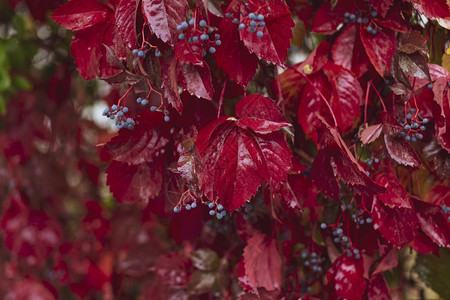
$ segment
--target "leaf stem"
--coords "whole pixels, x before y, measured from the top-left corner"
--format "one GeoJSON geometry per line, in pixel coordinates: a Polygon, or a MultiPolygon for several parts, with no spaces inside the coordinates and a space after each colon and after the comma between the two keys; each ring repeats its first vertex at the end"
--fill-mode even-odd
{"type": "Polygon", "coordinates": [[[372,81],[369,81],[370,85],[371,85],[378,96],[382,104],[384,111],[387,112],[387,110],[383,100],[379,93],[373,84],[372,81]]]}

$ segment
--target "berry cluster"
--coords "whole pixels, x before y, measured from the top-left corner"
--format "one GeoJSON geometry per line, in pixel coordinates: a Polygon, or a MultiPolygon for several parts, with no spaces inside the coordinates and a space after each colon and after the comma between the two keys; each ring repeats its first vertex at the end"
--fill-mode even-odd
{"type": "MultiPolygon", "coordinates": [[[[445,216],[446,215],[450,213],[450,207],[445,206],[447,205],[443,205],[441,206],[442,210],[442,212],[445,216]]],[[[447,216],[447,221],[450,221],[450,216],[447,216]]]]}
{"type": "MultiPolygon", "coordinates": [[[[184,208],[188,211],[197,207],[197,203],[195,201],[184,205],[184,208]]],[[[179,213],[181,210],[183,206],[182,205],[179,205],[175,206],[173,210],[175,213],[179,213]]]]}
{"type": "Polygon", "coordinates": [[[425,124],[429,123],[429,119],[427,118],[420,119],[417,110],[413,108],[411,108],[408,113],[406,113],[404,122],[402,124],[404,131],[400,133],[400,136],[404,138],[405,140],[415,142],[418,140],[422,140],[424,136],[423,137],[423,132],[427,130],[425,124]]]}
{"type": "MultiPolygon", "coordinates": [[[[360,259],[361,257],[361,253],[362,253],[366,252],[364,250],[360,251],[359,249],[355,248],[352,247],[349,237],[346,235],[344,235],[344,232],[342,228],[341,229],[342,225],[341,223],[337,228],[333,227],[332,232],[333,240],[336,244],[340,244],[344,252],[348,257],[352,257],[354,255],[355,259],[360,259]]],[[[321,228],[324,229],[328,227],[325,223],[321,223],[321,228]]],[[[368,218],[366,219],[367,223],[372,223],[372,218],[368,218]]],[[[358,220],[363,220],[364,222],[364,219],[360,219],[358,220]]],[[[356,220],[356,216],[355,214],[355,218],[356,220]]]]}
{"type": "Polygon", "coordinates": [[[118,129],[126,128],[132,130],[136,124],[136,122],[131,118],[129,118],[125,115],[128,113],[129,109],[125,106],[118,106],[114,104],[109,108],[105,108],[102,114],[104,116],[111,119],[112,120],[116,119],[115,123],[118,129]]]}
{"type": "Polygon", "coordinates": [[[223,211],[224,207],[220,204],[219,203],[216,207],[216,204],[212,202],[208,202],[208,208],[210,208],[209,215],[213,216],[215,215],[217,219],[221,219],[227,215],[227,213],[224,209],[223,211]]]}
{"type": "Polygon", "coordinates": [[[137,55],[139,58],[143,58],[142,59],[146,57],[146,51],[144,50],[137,49],[133,49],[132,52],[133,55],[137,55]]]}
{"type": "MultiPolygon", "coordinates": [[[[262,38],[265,34],[261,31],[257,30],[257,28],[261,28],[265,27],[264,15],[260,14],[257,14],[253,12],[251,12],[247,14],[247,19],[240,23],[238,18],[236,17],[231,13],[226,13],[226,18],[232,19],[232,23],[235,24],[239,24],[238,29],[239,31],[244,30],[247,26],[249,29],[247,30],[251,33],[256,33],[257,38],[262,38]]],[[[243,16],[245,16],[244,13],[243,16]]]]}
{"type": "Polygon", "coordinates": [[[310,252],[306,249],[301,252],[300,256],[304,261],[304,266],[309,267],[312,271],[316,273],[320,273],[323,271],[322,264],[325,260],[325,258],[323,257],[319,257],[318,253],[314,252],[310,252]]]}
{"type": "MultiPolygon", "coordinates": [[[[138,97],[136,100],[136,102],[144,106],[148,104],[150,102],[145,98],[138,97]]],[[[168,110],[164,110],[164,115],[165,113],[164,120],[165,122],[169,122],[170,121],[169,112],[168,110]]],[[[157,111],[161,111],[162,113],[162,110],[159,110],[158,107],[154,106],[151,106],[150,109],[150,111],[154,112],[157,111]]]]}
{"type": "Polygon", "coordinates": [[[373,22],[373,18],[377,17],[377,15],[378,15],[376,11],[371,11],[366,13],[363,11],[356,10],[353,12],[346,12],[344,15],[344,22],[347,23],[356,23],[360,24],[367,25],[366,30],[373,35],[376,35],[378,31],[377,30],[377,25],[373,22]]]}
{"type": "Polygon", "coordinates": [[[213,55],[216,51],[216,46],[220,46],[222,42],[221,42],[219,34],[212,34],[218,29],[209,26],[205,20],[201,20],[197,23],[195,22],[195,18],[192,18],[187,21],[188,22],[184,21],[177,26],[177,30],[181,32],[178,36],[179,40],[183,40],[187,38],[189,44],[195,44],[199,45],[203,48],[202,55],[205,56],[207,52],[206,50],[213,55]]]}

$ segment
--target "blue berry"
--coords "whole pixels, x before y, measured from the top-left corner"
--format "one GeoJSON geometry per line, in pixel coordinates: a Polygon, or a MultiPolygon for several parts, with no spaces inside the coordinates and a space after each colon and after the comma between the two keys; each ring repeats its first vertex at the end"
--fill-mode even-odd
{"type": "Polygon", "coordinates": [[[366,32],[372,33],[373,29],[370,25],[368,26],[367,26],[366,30],[368,31],[366,32]]]}
{"type": "Polygon", "coordinates": [[[423,135],[419,133],[420,134],[416,134],[417,139],[422,140],[423,139],[423,135]]]}
{"type": "Polygon", "coordinates": [[[214,47],[210,47],[209,50],[210,53],[213,54],[217,51],[216,50],[214,47]]]}
{"type": "Polygon", "coordinates": [[[167,110],[164,111],[165,115],[169,115],[171,113],[167,110]]]}
{"type": "Polygon", "coordinates": [[[196,202],[193,202],[191,205],[192,208],[196,208],[197,206],[196,202]]]}
{"type": "Polygon", "coordinates": [[[433,84],[431,83],[430,82],[427,86],[427,88],[431,90],[433,88],[433,84]]]}
{"type": "Polygon", "coordinates": [[[188,23],[190,26],[194,26],[195,22],[195,20],[194,19],[190,19],[188,23]]]}
{"type": "Polygon", "coordinates": [[[161,55],[161,52],[158,50],[155,51],[155,56],[158,57],[162,56],[161,55]]]}
{"type": "Polygon", "coordinates": [[[240,23],[238,27],[238,30],[242,30],[247,26],[245,24],[241,23],[240,23]]]}
{"type": "Polygon", "coordinates": [[[231,18],[232,14],[231,16],[231,13],[226,13],[225,16],[227,18],[231,18]]]}
{"type": "Polygon", "coordinates": [[[356,20],[356,15],[352,14],[349,16],[349,18],[351,22],[355,22],[356,20]]]}
{"type": "Polygon", "coordinates": [[[352,252],[348,252],[347,255],[348,257],[352,257],[353,253],[352,252]]]}
{"type": "Polygon", "coordinates": [[[138,52],[138,57],[143,58],[145,57],[145,52],[141,50],[138,52]]]}
{"type": "Polygon", "coordinates": [[[258,27],[264,27],[265,26],[265,22],[263,21],[261,21],[258,25],[258,27]]]}
{"type": "Polygon", "coordinates": [[[357,23],[362,23],[362,18],[360,17],[357,18],[357,23]]]}
{"type": "Polygon", "coordinates": [[[411,139],[412,142],[417,142],[417,138],[413,136],[411,139]]]}
{"type": "Polygon", "coordinates": [[[117,108],[117,104],[116,106],[115,104],[111,106],[112,111],[116,111],[118,107],[117,108]]]}
{"type": "Polygon", "coordinates": [[[208,39],[210,37],[206,34],[202,34],[200,37],[201,40],[204,41],[208,39]]]}
{"type": "Polygon", "coordinates": [[[410,139],[410,136],[405,136],[405,140],[410,141],[411,137],[410,139]]]}
{"type": "Polygon", "coordinates": [[[203,57],[206,56],[207,52],[206,54],[206,50],[205,52],[203,49],[202,54],[203,57]]]}
{"type": "Polygon", "coordinates": [[[219,220],[223,218],[222,214],[220,213],[216,213],[217,220],[218,218],[219,220]]]}
{"type": "Polygon", "coordinates": [[[371,11],[370,13],[372,17],[377,17],[377,12],[375,11],[371,11]]]}
{"type": "Polygon", "coordinates": [[[105,108],[103,112],[102,113],[103,116],[106,116],[109,112],[110,111],[109,108],[105,108]]]}
{"type": "Polygon", "coordinates": [[[148,100],[147,99],[143,99],[141,102],[142,105],[147,105],[148,104],[148,100]]]}
{"type": "Polygon", "coordinates": [[[426,130],[426,126],[422,125],[421,127],[420,125],[420,130],[425,131],[426,130]]]}
{"type": "Polygon", "coordinates": [[[194,36],[193,38],[192,36],[192,41],[195,42],[199,41],[198,40],[198,36],[194,36]]]}
{"type": "Polygon", "coordinates": [[[225,210],[221,212],[222,217],[225,217],[227,213],[225,210]]]}
{"type": "Polygon", "coordinates": [[[221,36],[219,35],[221,34],[215,34],[215,39],[218,40],[219,40],[221,36]]]}
{"type": "Polygon", "coordinates": [[[142,99],[143,98],[138,97],[136,100],[137,103],[141,103],[142,99]]]}
{"type": "Polygon", "coordinates": [[[345,12],[344,16],[345,18],[349,18],[350,17],[350,13],[349,12],[345,12]]]}
{"type": "Polygon", "coordinates": [[[232,21],[233,24],[238,24],[239,22],[240,21],[236,18],[235,17],[232,21]]]}
{"type": "Polygon", "coordinates": [[[176,208],[175,206],[173,210],[175,213],[179,213],[181,211],[180,207],[176,206],[176,208]]]}
{"type": "Polygon", "coordinates": [[[357,260],[361,258],[360,254],[355,254],[355,259],[357,259],[357,260]]]}
{"type": "Polygon", "coordinates": [[[377,33],[377,29],[373,29],[372,31],[372,35],[376,35],[377,33]]]}
{"type": "Polygon", "coordinates": [[[154,112],[155,110],[156,112],[157,108],[156,106],[151,106],[150,109],[150,111],[154,112]]]}
{"type": "Polygon", "coordinates": [[[209,213],[209,215],[213,216],[214,214],[215,216],[215,211],[214,210],[210,210],[209,213]]]}
{"type": "Polygon", "coordinates": [[[184,28],[188,28],[188,23],[185,21],[184,20],[181,24],[182,27],[184,28]]]}
{"type": "Polygon", "coordinates": [[[212,208],[216,205],[214,203],[210,202],[208,205],[209,208],[212,208]]]}
{"type": "Polygon", "coordinates": [[[170,117],[168,116],[164,116],[164,120],[165,122],[169,122],[170,121],[170,117]]]}
{"type": "Polygon", "coordinates": [[[372,224],[372,218],[368,217],[366,220],[366,223],[370,224],[371,222],[372,224]]]}
{"type": "Polygon", "coordinates": [[[254,21],[251,21],[249,25],[252,27],[256,27],[257,25],[258,24],[254,21]]]}
{"type": "Polygon", "coordinates": [[[401,137],[405,137],[406,135],[406,133],[404,132],[400,132],[401,137]]]}
{"type": "Polygon", "coordinates": [[[415,129],[419,128],[419,124],[416,122],[414,122],[411,126],[411,128],[415,129]]]}
{"type": "Polygon", "coordinates": [[[123,112],[121,111],[120,110],[117,114],[117,117],[122,117],[123,116],[123,112]]]}
{"type": "Polygon", "coordinates": [[[364,219],[360,219],[359,221],[359,225],[360,223],[361,225],[365,223],[364,219]]]}
{"type": "Polygon", "coordinates": [[[343,236],[342,239],[345,243],[346,242],[348,241],[348,237],[347,236],[343,236]]]}
{"type": "Polygon", "coordinates": [[[416,109],[414,108],[410,108],[409,112],[412,114],[414,114],[416,111],[416,109]]]}
{"type": "Polygon", "coordinates": [[[256,32],[256,28],[254,27],[250,27],[249,30],[251,33],[255,33],[256,32]]]}
{"type": "Polygon", "coordinates": [[[182,31],[183,29],[182,25],[177,25],[176,29],[179,31],[182,31]]]}
{"type": "Polygon", "coordinates": [[[216,40],[215,43],[218,47],[219,46],[221,45],[221,41],[220,40],[216,40]]]}
{"type": "Polygon", "coordinates": [[[412,117],[412,116],[409,112],[406,117],[409,121],[412,117]]]}
{"type": "Polygon", "coordinates": [[[374,158],[374,162],[377,163],[379,163],[379,159],[378,158],[374,158]]]}
{"type": "Polygon", "coordinates": [[[343,234],[343,230],[340,228],[339,227],[336,231],[338,235],[339,235],[343,234]]]}
{"type": "Polygon", "coordinates": [[[132,52],[132,54],[137,55],[139,51],[138,49],[133,49],[132,52]]]}
{"type": "Polygon", "coordinates": [[[256,35],[257,35],[258,38],[262,38],[263,36],[263,32],[262,31],[258,31],[256,35]]]}
{"type": "Polygon", "coordinates": [[[423,124],[427,124],[429,121],[429,119],[428,118],[424,118],[422,121],[423,124]]]}
{"type": "Polygon", "coordinates": [[[182,40],[185,38],[185,34],[181,33],[181,35],[180,33],[178,37],[181,41],[182,40]]]}
{"type": "Polygon", "coordinates": [[[262,21],[264,20],[264,15],[260,14],[258,14],[257,19],[257,20],[262,21]]]}
{"type": "Polygon", "coordinates": [[[205,27],[206,25],[207,24],[205,20],[201,20],[199,23],[200,28],[201,27],[205,27]]]}
{"type": "Polygon", "coordinates": [[[365,16],[362,20],[363,25],[364,24],[368,24],[369,23],[369,19],[366,17],[365,16]]]}
{"type": "Polygon", "coordinates": [[[217,207],[218,210],[223,210],[223,206],[220,204],[218,204],[217,207]]]}
{"type": "Polygon", "coordinates": [[[412,127],[408,124],[407,123],[404,127],[405,130],[410,130],[411,128],[412,127]]]}
{"type": "Polygon", "coordinates": [[[191,205],[189,204],[188,203],[185,207],[187,211],[188,209],[188,212],[191,208],[191,205]]]}
{"type": "Polygon", "coordinates": [[[248,14],[248,17],[251,19],[255,18],[257,16],[252,12],[248,14]]]}
{"type": "Polygon", "coordinates": [[[324,223],[321,223],[320,227],[323,229],[326,229],[327,227],[328,226],[324,223]]]}

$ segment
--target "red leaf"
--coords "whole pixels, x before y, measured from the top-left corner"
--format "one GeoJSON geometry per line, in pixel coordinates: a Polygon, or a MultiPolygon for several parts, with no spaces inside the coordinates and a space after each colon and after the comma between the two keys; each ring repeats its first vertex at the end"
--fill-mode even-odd
{"type": "Polygon", "coordinates": [[[434,1],[426,0],[417,0],[413,1],[409,1],[413,3],[415,9],[416,9],[427,17],[433,20],[437,18],[445,18],[450,17],[450,11],[448,5],[448,3],[444,0],[432,0],[434,1]]]}
{"type": "Polygon", "coordinates": [[[270,242],[265,240],[265,235],[259,234],[248,239],[247,245],[244,249],[243,259],[245,268],[245,275],[247,276],[249,285],[254,288],[262,287],[269,291],[281,289],[282,272],[282,263],[276,240],[272,239],[270,242]]]}
{"type": "Polygon", "coordinates": [[[389,10],[393,3],[393,0],[368,0],[367,2],[371,8],[384,18],[389,10]]]}
{"type": "Polygon", "coordinates": [[[353,300],[353,299],[358,300],[362,298],[366,288],[366,282],[363,276],[364,272],[364,267],[362,258],[357,260],[353,257],[349,257],[345,255],[342,255],[335,261],[327,273],[327,278],[328,284],[334,288],[338,296],[344,299],[353,300]]]}
{"type": "Polygon", "coordinates": [[[404,186],[399,182],[391,164],[387,163],[383,173],[381,172],[375,175],[374,180],[377,184],[386,188],[388,192],[378,194],[377,196],[383,203],[391,208],[412,208],[412,203],[404,186]]]}
{"type": "Polygon", "coordinates": [[[298,109],[297,119],[305,133],[318,145],[318,137],[317,130],[323,126],[322,123],[317,116],[319,113],[322,117],[326,117],[329,123],[332,123],[332,117],[329,110],[323,102],[323,100],[317,91],[318,89],[326,99],[331,98],[331,88],[328,81],[322,72],[308,76],[308,77],[315,87],[308,83],[305,85],[298,109]]]}
{"type": "Polygon", "coordinates": [[[108,20],[112,11],[104,4],[95,0],[72,0],[61,6],[50,16],[53,20],[61,25],[66,29],[76,31],[84,29],[104,22],[108,20]]]}
{"type": "Polygon", "coordinates": [[[255,95],[250,95],[242,99],[238,103],[235,108],[236,114],[239,119],[236,123],[236,125],[244,129],[249,128],[258,133],[263,134],[267,134],[281,129],[284,127],[291,126],[281,114],[278,107],[277,107],[272,99],[263,96],[259,94],[253,94],[255,95]]]}
{"type": "Polygon", "coordinates": [[[164,42],[174,45],[178,38],[177,26],[181,24],[185,20],[188,4],[186,0],[142,0],[142,12],[147,22],[154,33],[159,38],[164,42]]]}
{"type": "Polygon", "coordinates": [[[107,178],[107,183],[111,191],[120,204],[125,203],[131,203],[139,202],[147,205],[148,200],[157,196],[161,189],[163,179],[162,176],[162,162],[158,161],[153,163],[144,163],[137,165],[130,165],[113,160],[111,161],[106,170],[107,178]]]}
{"type": "Polygon", "coordinates": [[[344,16],[345,12],[353,10],[349,6],[349,10],[345,10],[341,5],[339,5],[333,9],[331,6],[331,2],[328,1],[323,3],[316,12],[313,21],[311,32],[319,33],[324,34],[331,34],[335,33],[338,29],[339,25],[344,22],[344,16]]]}
{"type": "MultiPolygon", "coordinates": [[[[320,71],[325,64],[329,61],[328,56],[330,45],[327,41],[322,41],[309,55],[303,62],[296,65],[295,67],[298,71],[306,73],[303,68],[309,69],[311,69],[311,74],[320,71]]],[[[289,69],[284,72],[291,71],[289,69]]],[[[301,78],[299,74],[298,76],[301,78]]]]}
{"type": "Polygon", "coordinates": [[[204,61],[202,55],[203,48],[199,42],[195,43],[194,42],[190,43],[185,39],[184,40],[178,41],[175,46],[175,56],[178,61],[185,63],[189,63],[193,65],[204,66],[204,61]]]}
{"type": "Polygon", "coordinates": [[[112,155],[112,159],[124,163],[135,165],[141,164],[147,162],[152,162],[157,157],[170,140],[166,136],[163,128],[158,128],[163,122],[162,116],[160,113],[152,112],[145,112],[139,119],[140,124],[133,130],[124,129],[119,131],[119,134],[111,139],[105,146],[112,155]]]}
{"type": "Polygon", "coordinates": [[[395,51],[397,43],[394,32],[388,29],[379,28],[378,32],[374,35],[370,33],[365,30],[360,30],[360,37],[363,45],[370,60],[372,64],[375,68],[378,73],[383,77],[390,72],[390,64],[391,58],[395,51]]]}
{"type": "Polygon", "coordinates": [[[375,270],[373,271],[373,275],[384,272],[384,271],[391,270],[397,266],[398,264],[398,252],[399,252],[397,248],[391,246],[391,250],[384,254],[375,270]]]}
{"type": "Polygon", "coordinates": [[[240,207],[255,194],[263,179],[273,187],[275,187],[287,178],[287,173],[291,166],[291,153],[282,135],[278,132],[270,132],[290,124],[284,122],[280,123],[283,119],[273,101],[268,98],[256,95],[251,95],[241,99],[236,108],[236,114],[241,119],[222,117],[210,123],[199,132],[196,142],[197,148],[202,159],[202,171],[199,177],[202,183],[202,190],[209,199],[214,200],[218,198],[225,208],[232,211],[240,207]],[[248,126],[256,131],[247,129],[248,126]],[[257,134],[263,132],[268,134],[257,134]],[[249,120],[255,121],[253,124],[249,120]]]}
{"type": "Polygon", "coordinates": [[[436,255],[440,254],[439,253],[439,247],[426,235],[419,231],[418,234],[413,241],[409,242],[408,245],[413,249],[419,253],[424,254],[433,253],[436,255]]]}
{"type": "Polygon", "coordinates": [[[355,25],[350,25],[345,27],[341,33],[337,37],[332,47],[331,52],[333,60],[336,64],[341,66],[348,70],[352,70],[352,63],[354,51],[356,36],[357,29],[355,25]]]}
{"type": "Polygon", "coordinates": [[[366,144],[374,142],[379,137],[382,132],[382,124],[375,124],[377,125],[372,125],[364,129],[361,134],[361,142],[364,144],[366,144]]]}
{"type": "Polygon", "coordinates": [[[415,238],[417,234],[417,218],[413,209],[405,208],[391,208],[384,205],[375,195],[372,208],[372,215],[374,222],[374,228],[378,230],[385,239],[394,245],[400,248],[415,238]]]}
{"type": "MultiPolygon", "coordinates": [[[[219,26],[219,31],[221,35],[222,46],[217,47],[216,57],[217,65],[224,70],[227,75],[239,85],[246,86],[252,78],[256,71],[258,64],[258,60],[255,54],[250,54],[239,38],[238,24],[232,24],[232,20],[223,17],[219,26]]],[[[227,9],[227,13],[233,13],[233,5],[237,5],[235,1],[232,1],[227,9]]]]}
{"type": "Polygon", "coordinates": [[[339,179],[343,182],[359,192],[364,192],[370,194],[375,194],[385,191],[385,189],[373,182],[367,175],[365,171],[359,164],[348,149],[341,137],[335,128],[326,128],[322,136],[321,143],[319,151],[314,160],[312,167],[312,177],[318,189],[328,196],[339,202],[339,179]]]}
{"type": "Polygon", "coordinates": [[[182,87],[184,88],[192,95],[209,100],[212,100],[214,89],[212,85],[211,76],[209,68],[207,64],[203,66],[189,64],[179,63],[178,66],[178,78],[182,87]]]}
{"type": "Polygon", "coordinates": [[[163,93],[164,96],[171,105],[181,114],[183,109],[183,103],[182,103],[178,89],[178,82],[177,69],[178,61],[172,56],[163,61],[161,68],[161,81],[163,93]]]}
{"type": "Polygon", "coordinates": [[[405,139],[400,137],[399,133],[403,130],[402,126],[397,122],[393,116],[386,112],[382,112],[382,116],[384,139],[384,143],[387,155],[394,161],[399,164],[415,168],[419,167],[421,163],[420,159],[412,147],[405,139]]]}
{"type": "Polygon", "coordinates": [[[384,19],[377,19],[377,23],[383,27],[387,28],[401,32],[408,32],[410,29],[410,24],[405,20],[403,16],[411,12],[406,9],[404,5],[400,2],[395,1],[392,8],[389,11],[384,19]]]}
{"type": "Polygon", "coordinates": [[[378,274],[376,275],[371,277],[370,280],[368,290],[368,295],[367,295],[369,300],[388,300],[392,299],[390,292],[384,277],[383,274],[378,274]]]}
{"type": "Polygon", "coordinates": [[[330,62],[324,66],[323,71],[328,78],[332,86],[333,90],[331,101],[331,107],[336,118],[338,126],[343,134],[350,130],[359,121],[360,111],[360,104],[362,100],[363,92],[357,78],[354,77],[351,72],[330,62]]]}
{"type": "Polygon", "coordinates": [[[241,14],[240,23],[246,24],[246,28],[240,31],[240,37],[250,53],[254,53],[258,58],[283,67],[287,56],[287,51],[290,46],[290,39],[292,36],[292,31],[291,29],[294,25],[289,9],[281,0],[270,0],[268,1],[259,0],[249,2],[248,5],[241,4],[241,12],[253,11],[257,11],[265,17],[264,21],[266,25],[257,29],[264,34],[261,38],[257,37],[257,32],[253,33],[249,31],[251,19],[246,15],[241,14]]]}
{"type": "Polygon", "coordinates": [[[438,245],[441,247],[450,247],[450,231],[446,217],[442,213],[441,207],[412,198],[419,222],[420,227],[426,235],[438,245]]]}
{"type": "Polygon", "coordinates": [[[123,39],[126,44],[130,49],[134,49],[136,46],[136,24],[135,26],[136,19],[136,15],[137,5],[136,0],[121,0],[117,8],[115,13],[115,17],[116,33],[123,39]]]}

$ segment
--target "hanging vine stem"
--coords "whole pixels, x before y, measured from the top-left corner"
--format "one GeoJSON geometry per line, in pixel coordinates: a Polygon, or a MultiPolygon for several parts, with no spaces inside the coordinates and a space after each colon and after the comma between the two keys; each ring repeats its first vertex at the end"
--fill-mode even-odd
{"type": "Polygon", "coordinates": [[[320,96],[323,101],[328,108],[333,119],[334,124],[333,128],[337,126],[337,122],[332,109],[329,103],[325,97],[320,91],[311,81],[304,73],[291,66],[287,67],[290,69],[291,69],[298,74],[299,74],[305,78],[308,82],[320,96]]]}
{"type": "Polygon", "coordinates": [[[372,81],[369,81],[369,83],[372,87],[378,96],[382,104],[384,111],[387,112],[387,110],[383,100],[381,96],[373,84],[372,81]]]}

